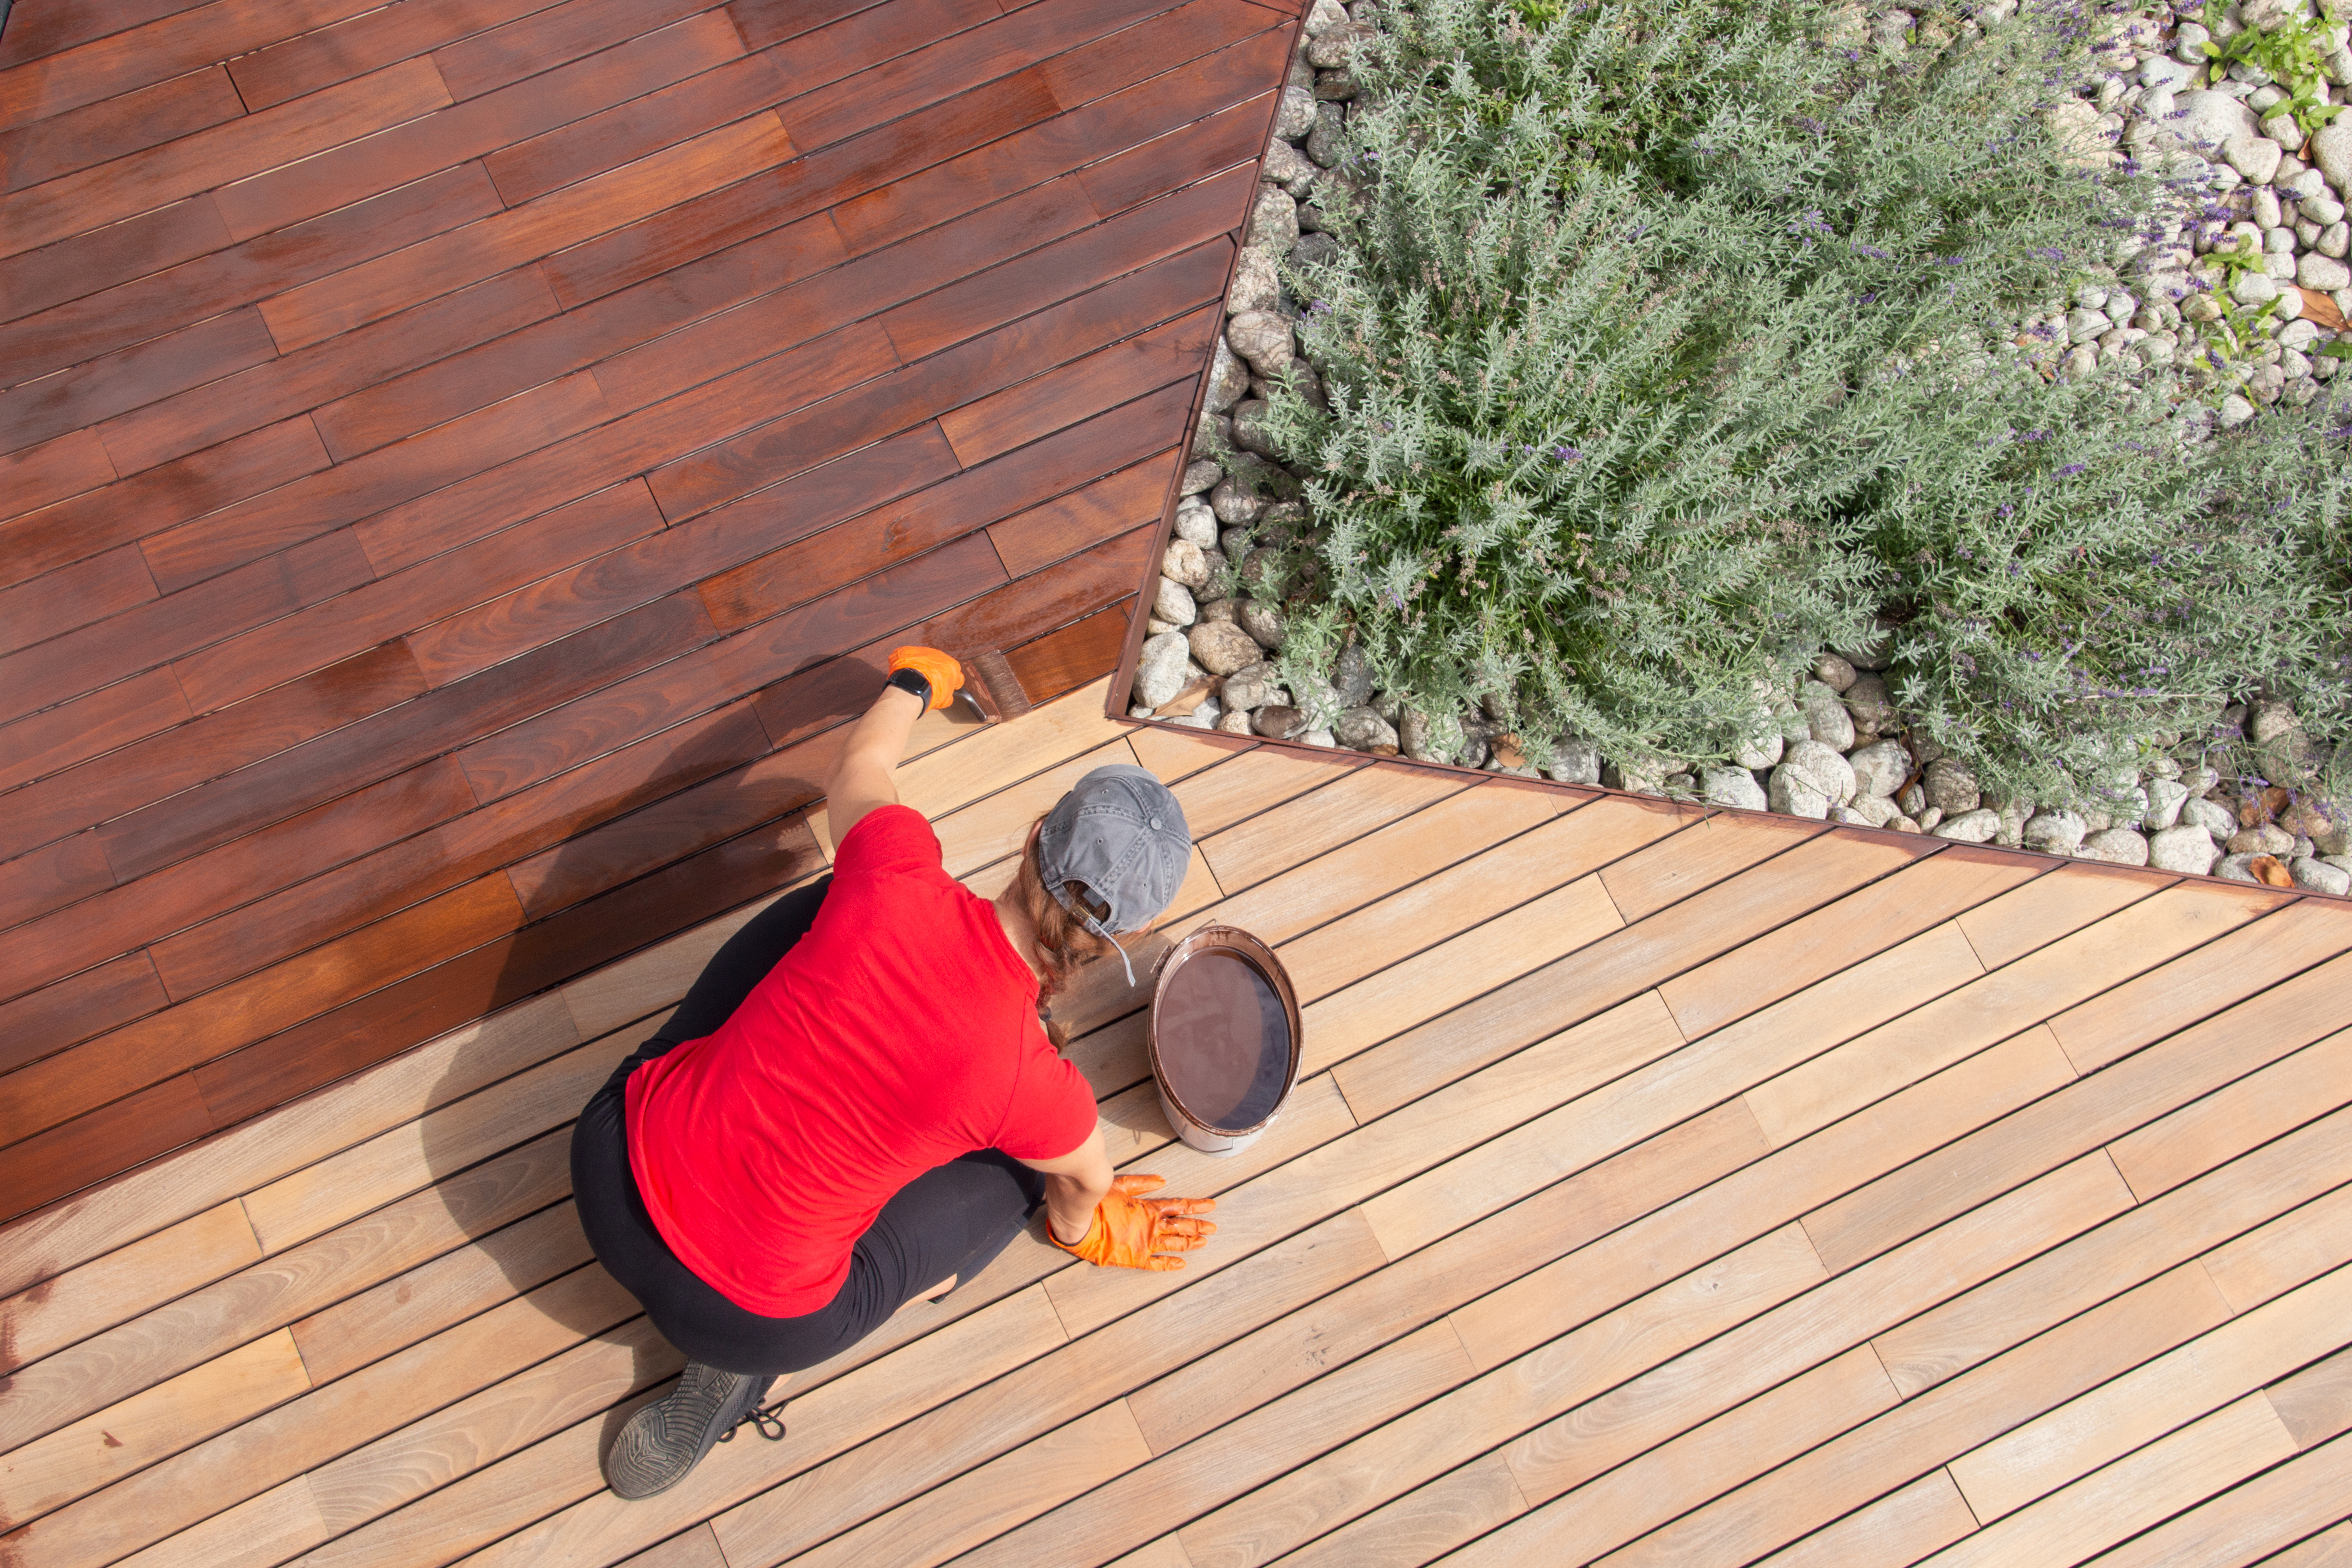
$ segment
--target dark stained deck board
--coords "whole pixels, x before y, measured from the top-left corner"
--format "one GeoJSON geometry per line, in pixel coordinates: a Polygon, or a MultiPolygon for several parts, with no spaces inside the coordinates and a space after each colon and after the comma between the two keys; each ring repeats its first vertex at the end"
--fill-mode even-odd
{"type": "Polygon", "coordinates": [[[795,861],[775,827],[814,799],[834,727],[862,707],[880,649],[916,637],[1021,654],[1048,699],[1112,667],[1171,489],[1208,342],[1198,322],[1223,289],[1296,23],[1240,0],[412,0],[386,8],[256,0],[108,7],[26,0],[0,38],[1,297],[0,465],[7,468],[0,568],[10,634],[0,652],[0,926],[9,930],[11,1051],[0,1069],[0,1178],[11,1213],[41,1206],[597,963],[751,897],[795,861]],[[977,155],[996,173],[938,184],[977,155]]]}
{"type": "MultiPolygon", "coordinates": [[[[677,1493],[627,1506],[602,1493],[594,1465],[611,1406],[628,1408],[677,1363],[585,1258],[560,1183],[563,1120],[678,988],[735,914],[495,1015],[470,1047],[497,1062],[451,1084],[418,1137],[399,1059],[247,1123],[247,1153],[215,1140],[0,1231],[47,1255],[1,1307],[42,1350],[0,1395],[0,1427],[39,1517],[5,1539],[22,1561],[413,1563],[822,1562],[1309,1563],[1759,1561],[1787,1545],[1830,1561],[1908,1563],[1952,1542],[2071,1563],[2103,1552],[2277,1551],[2327,1526],[2352,1411],[2352,1094],[2343,1072],[2352,909],[2243,889],[2243,921],[2153,941],[2088,1004],[2052,990],[2043,1014],[2106,1021],[2105,1066],[2079,1076],[2039,1025],[1778,1146],[1747,1106],[2008,971],[2148,925],[2169,883],[2025,855],[1790,825],[1105,721],[1097,684],[998,731],[967,730],[903,769],[907,796],[938,820],[953,869],[991,889],[1030,813],[1108,750],[1160,769],[1202,826],[1205,857],[1155,946],[1205,921],[1242,922],[1285,952],[1312,1016],[1338,1020],[1368,987],[1389,1015],[1311,1079],[1264,1144],[1227,1162],[1171,1147],[1143,1081],[1138,1013],[1116,973],[1086,975],[1061,1005],[1123,1161],[1225,1197],[1216,1254],[1173,1279],[1087,1271],[1024,1241],[943,1309],[911,1309],[845,1359],[799,1378],[789,1441],[719,1451],[677,1493]],[[2063,1128],[2086,1117],[2104,1144],[2009,1142],[1965,1215],[1934,1193],[1877,1215],[1872,1240],[1849,1243],[1853,1200],[2020,1121],[2063,1128]],[[168,1429],[139,1424],[150,1387],[208,1387],[291,1326],[309,1379],[257,1410],[226,1393],[168,1429]],[[1552,940],[1645,954],[1602,966],[1647,992],[1562,991],[1539,960],[1552,940]],[[60,1480],[55,1456],[92,1421],[133,1434],[134,1454],[60,1480]],[[1516,994],[1550,999],[1552,1033],[1496,1057],[1487,1025],[1516,994]],[[1386,985],[1451,953],[1486,973],[1435,991],[1386,985]],[[2133,1001],[2188,987],[2207,1012],[2183,1029],[2133,1001]],[[1581,935],[1526,920],[1606,888],[1581,935]],[[2284,968],[2220,963],[2274,926],[2284,968]],[[1759,913],[1716,957],[1704,936],[1738,908],[1759,913]],[[1979,1542],[1962,1491],[2001,1510],[1979,1542]]],[[[688,789],[667,827],[660,802],[579,839],[639,856],[706,808],[688,789]]],[[[822,818],[801,859],[761,862],[751,896],[822,866],[822,818]]],[[[1083,620],[1030,647],[1089,637],[1083,620]]]]}

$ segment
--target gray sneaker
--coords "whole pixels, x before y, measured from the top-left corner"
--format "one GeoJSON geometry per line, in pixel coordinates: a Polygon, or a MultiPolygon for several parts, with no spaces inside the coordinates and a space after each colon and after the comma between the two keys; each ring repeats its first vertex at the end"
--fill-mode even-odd
{"type": "Polygon", "coordinates": [[[670,1394],[641,1408],[627,1421],[607,1457],[604,1473],[614,1494],[632,1501],[655,1495],[679,1482],[716,1443],[730,1437],[736,1427],[747,1421],[757,1421],[763,1436],[781,1439],[785,1430],[775,1412],[782,1405],[762,1411],[759,1404],[772,1379],[762,1375],[727,1373],[702,1363],[688,1363],[670,1394]]]}

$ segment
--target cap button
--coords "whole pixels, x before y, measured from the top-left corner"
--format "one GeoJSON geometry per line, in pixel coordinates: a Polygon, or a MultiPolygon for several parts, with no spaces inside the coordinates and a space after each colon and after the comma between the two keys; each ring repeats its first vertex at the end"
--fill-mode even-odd
{"type": "Polygon", "coordinates": [[[1149,821],[1149,826],[1154,830],[1161,828],[1161,817],[1153,815],[1149,821]]]}

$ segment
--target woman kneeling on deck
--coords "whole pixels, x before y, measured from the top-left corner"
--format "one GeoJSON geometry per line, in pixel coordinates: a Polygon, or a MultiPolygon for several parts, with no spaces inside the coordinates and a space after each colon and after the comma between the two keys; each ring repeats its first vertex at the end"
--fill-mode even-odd
{"type": "Polygon", "coordinates": [[[832,874],[773,903],[720,948],[665,1026],[617,1068],[581,1114],[571,1152],[577,1211],[599,1259],[689,1361],[673,1393],[633,1415],[606,1458],[607,1482],[622,1498],[645,1498],[670,1487],[742,1422],[781,1437],[781,1405],[761,1407],[772,1381],[845,1351],[919,1293],[934,1300],[986,1268],[1043,1205],[1052,1242],[1097,1265],[1172,1269],[1213,1230],[1211,1201],[1145,1198],[1160,1178],[1112,1175],[1088,1084],[1049,1042],[1038,1012],[1077,963],[1115,951],[1113,933],[1143,930],[1171,900],[1185,873],[1191,838],[1179,805],[1158,777],[1129,764],[1090,772],[1032,829],[1016,878],[992,905],[946,875],[938,839],[921,815],[898,804],[892,774],[917,717],[949,703],[962,679],[957,661],[933,648],[894,651],[888,688],[851,731],[826,783],[827,808],[837,847],[832,874]]]}

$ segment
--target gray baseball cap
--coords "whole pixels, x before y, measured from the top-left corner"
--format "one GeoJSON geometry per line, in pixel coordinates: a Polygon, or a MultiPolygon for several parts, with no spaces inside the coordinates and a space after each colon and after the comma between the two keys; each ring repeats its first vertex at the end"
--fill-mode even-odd
{"type": "Polygon", "coordinates": [[[1186,874],[1192,840],[1181,806],[1169,788],[1150,770],[1132,764],[1110,764],[1090,771],[1065,795],[1045,819],[1038,839],[1039,871],[1045,886],[1086,928],[1106,937],[1143,928],[1172,901],[1186,874]],[[1073,903],[1063,884],[1083,884],[1094,901],[1108,907],[1107,919],[1073,903]]]}

